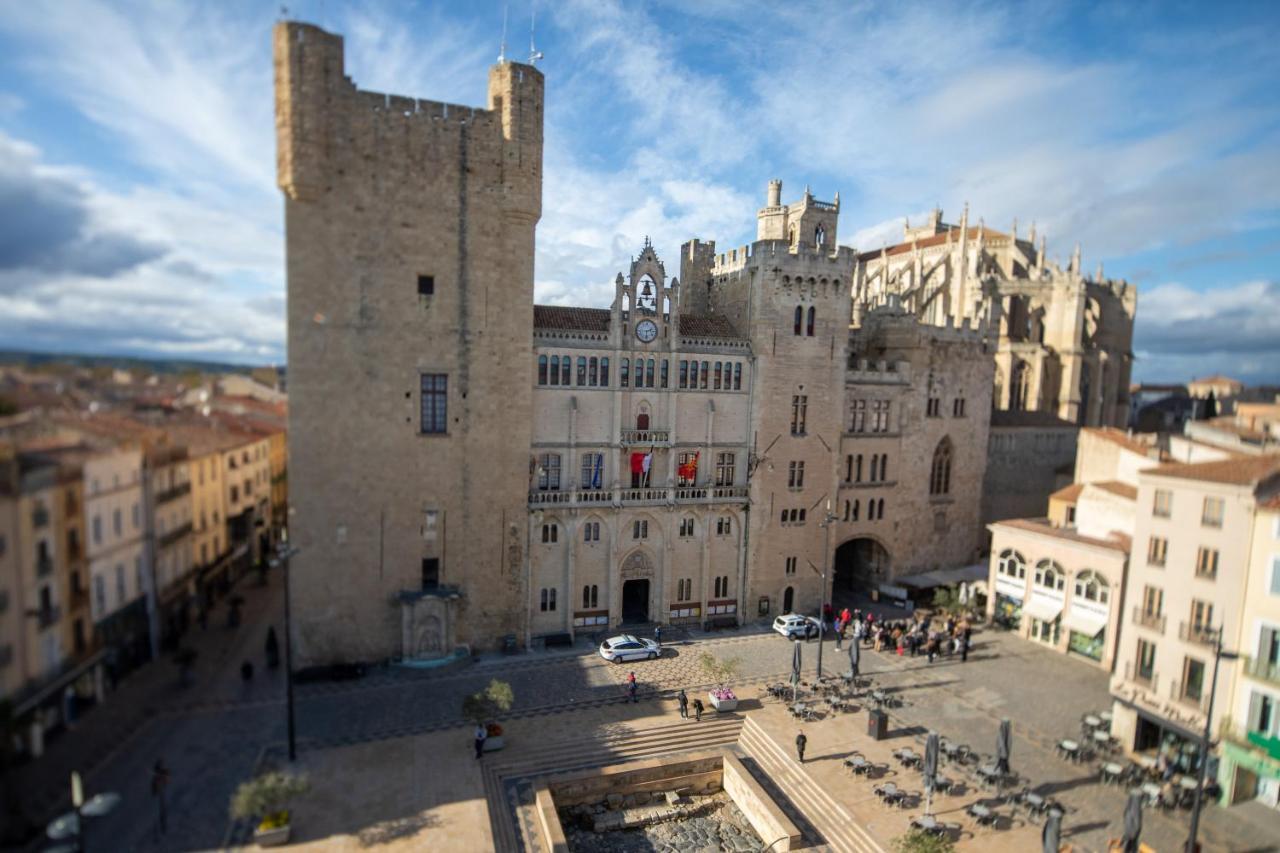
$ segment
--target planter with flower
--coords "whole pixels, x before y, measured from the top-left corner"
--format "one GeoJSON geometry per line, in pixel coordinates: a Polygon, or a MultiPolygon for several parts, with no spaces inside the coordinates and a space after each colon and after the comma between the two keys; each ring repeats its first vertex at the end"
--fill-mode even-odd
{"type": "Polygon", "coordinates": [[[504,729],[494,718],[501,713],[509,710],[515,698],[511,687],[508,683],[494,679],[486,689],[466,697],[463,701],[463,716],[477,725],[485,727],[486,737],[483,748],[485,752],[495,751],[505,747],[504,729]]]}
{"type": "Polygon", "coordinates": [[[241,784],[234,793],[231,805],[232,818],[256,820],[254,840],[259,846],[266,847],[283,845],[289,841],[291,813],[287,807],[290,800],[310,790],[306,777],[282,772],[269,772],[241,784]]]}
{"type": "Polygon", "coordinates": [[[709,703],[719,712],[735,711],[739,701],[734,691],[728,684],[739,671],[741,662],[738,657],[722,660],[705,651],[700,657],[700,663],[704,672],[717,686],[709,692],[709,703]]]}

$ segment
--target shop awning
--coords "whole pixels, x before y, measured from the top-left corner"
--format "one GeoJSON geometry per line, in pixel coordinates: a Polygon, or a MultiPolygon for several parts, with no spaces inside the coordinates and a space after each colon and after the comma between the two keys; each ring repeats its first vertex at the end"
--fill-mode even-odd
{"type": "Polygon", "coordinates": [[[1069,629],[1090,637],[1095,637],[1107,626],[1107,616],[1090,611],[1074,608],[1067,612],[1062,623],[1069,629]]]}
{"type": "Polygon", "coordinates": [[[989,565],[984,562],[967,566],[950,569],[933,571],[896,577],[895,582],[904,586],[920,589],[926,589],[941,586],[947,586],[963,582],[978,581],[985,581],[989,575],[989,565]]]}
{"type": "Polygon", "coordinates": [[[1045,622],[1052,622],[1061,614],[1063,607],[1063,602],[1051,600],[1033,596],[1023,604],[1023,614],[1045,622]]]}

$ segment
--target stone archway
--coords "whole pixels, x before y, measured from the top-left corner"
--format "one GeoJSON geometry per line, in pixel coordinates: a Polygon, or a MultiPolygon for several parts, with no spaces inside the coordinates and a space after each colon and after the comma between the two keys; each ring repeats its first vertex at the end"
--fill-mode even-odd
{"type": "Polygon", "coordinates": [[[832,601],[853,600],[855,596],[866,595],[879,584],[887,581],[891,576],[891,556],[883,544],[876,539],[864,536],[851,539],[843,543],[836,549],[833,560],[832,601]]]}
{"type": "Polygon", "coordinates": [[[652,600],[654,589],[654,575],[653,562],[649,554],[643,550],[636,550],[625,557],[620,566],[619,577],[620,600],[618,612],[623,624],[648,623],[651,619],[652,600]]]}

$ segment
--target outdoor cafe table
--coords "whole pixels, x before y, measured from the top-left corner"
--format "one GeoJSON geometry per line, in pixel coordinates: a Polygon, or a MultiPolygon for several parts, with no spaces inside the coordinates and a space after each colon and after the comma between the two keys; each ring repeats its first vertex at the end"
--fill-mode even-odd
{"type": "Polygon", "coordinates": [[[1080,746],[1075,740],[1065,739],[1058,743],[1058,749],[1068,758],[1074,761],[1078,757],[1080,750],[1080,746]]]}
{"type": "Polygon", "coordinates": [[[1088,714],[1083,719],[1084,724],[1090,728],[1098,728],[1102,723],[1101,719],[1096,715],[1088,714]]]}
{"type": "Polygon", "coordinates": [[[856,755],[845,760],[845,765],[849,767],[853,773],[858,774],[865,773],[870,768],[870,764],[864,756],[856,755]]]}
{"type": "Polygon", "coordinates": [[[990,808],[980,803],[975,802],[967,808],[968,813],[981,823],[986,823],[991,821],[994,817],[993,813],[990,808]]]}
{"type": "Polygon", "coordinates": [[[1099,746],[1109,746],[1111,743],[1111,736],[1107,731],[1099,729],[1093,732],[1092,738],[1099,746]]]}
{"type": "Polygon", "coordinates": [[[1107,762],[1101,766],[1101,771],[1104,783],[1117,782],[1123,773],[1123,768],[1120,764],[1113,762],[1107,762]]]}
{"type": "Polygon", "coordinates": [[[1178,780],[1178,785],[1185,790],[1194,792],[1199,785],[1198,780],[1196,777],[1189,775],[1184,775],[1178,780]]]}
{"type": "Polygon", "coordinates": [[[894,783],[886,783],[875,791],[886,803],[892,803],[900,800],[903,796],[903,792],[899,790],[894,783]]]}
{"type": "Polygon", "coordinates": [[[1141,791],[1147,798],[1149,803],[1153,804],[1158,803],[1161,795],[1161,787],[1153,782],[1148,782],[1141,785],[1141,791]]]}
{"type": "Polygon", "coordinates": [[[1149,772],[1155,769],[1157,762],[1153,756],[1142,754],[1133,756],[1133,762],[1145,771],[1149,772]]]}
{"type": "Polygon", "coordinates": [[[933,832],[939,830],[939,824],[933,816],[925,814],[912,819],[912,826],[926,832],[933,832]]]}
{"type": "Polygon", "coordinates": [[[895,755],[901,763],[906,766],[913,766],[921,761],[921,757],[909,748],[902,748],[895,755]]]}
{"type": "Polygon", "coordinates": [[[1103,726],[1110,728],[1112,721],[1112,713],[1109,711],[1105,711],[1097,714],[1103,726]]]}

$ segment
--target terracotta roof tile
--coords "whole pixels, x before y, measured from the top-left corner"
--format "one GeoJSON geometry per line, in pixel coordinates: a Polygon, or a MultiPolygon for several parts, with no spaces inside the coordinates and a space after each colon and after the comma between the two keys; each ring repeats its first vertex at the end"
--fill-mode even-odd
{"type": "Polygon", "coordinates": [[[1153,450],[1157,450],[1155,445],[1140,440],[1136,436],[1114,427],[1103,427],[1099,428],[1086,428],[1081,431],[1104,439],[1134,453],[1144,456],[1149,456],[1153,450]]]}
{"type": "MultiPolygon", "coordinates": [[[[921,249],[942,245],[947,243],[949,233],[953,242],[959,242],[960,226],[950,225],[948,231],[915,240],[914,245],[921,249]]],[[[968,230],[968,240],[975,241],[981,232],[984,239],[999,238],[1009,238],[1008,234],[983,227],[973,227],[968,230]]],[[[884,253],[890,256],[912,252],[913,244],[910,240],[884,248],[884,253]]],[[[882,253],[880,249],[859,253],[858,259],[862,261],[876,260],[882,253]]]]}
{"type": "Polygon", "coordinates": [[[721,315],[680,314],[679,319],[679,334],[684,337],[702,337],[735,339],[740,337],[727,318],[721,315]]]}
{"type": "Polygon", "coordinates": [[[1049,497],[1051,501],[1059,501],[1073,503],[1077,501],[1085,486],[1085,483],[1073,483],[1051,494],[1049,497]]]}
{"type": "Polygon", "coordinates": [[[1100,539],[1084,536],[1069,528],[1055,527],[1045,519],[1012,519],[993,523],[992,527],[1009,527],[1050,536],[1125,553],[1129,552],[1130,543],[1127,536],[1118,533],[1107,539],[1100,539]]]}
{"type": "Polygon", "coordinates": [[[1246,486],[1254,486],[1271,477],[1280,475],[1280,456],[1273,455],[1253,456],[1238,455],[1227,459],[1196,463],[1187,463],[1164,465],[1145,470],[1142,474],[1182,479],[1246,486]]]}
{"type": "Polygon", "coordinates": [[[1114,480],[1089,483],[1089,485],[1096,487],[1129,500],[1136,500],[1137,494],[1137,488],[1129,484],[1114,480]]]}
{"type": "Polygon", "coordinates": [[[534,327],[538,329],[550,329],[601,332],[608,332],[612,311],[604,309],[541,305],[534,305],[534,327]]]}

